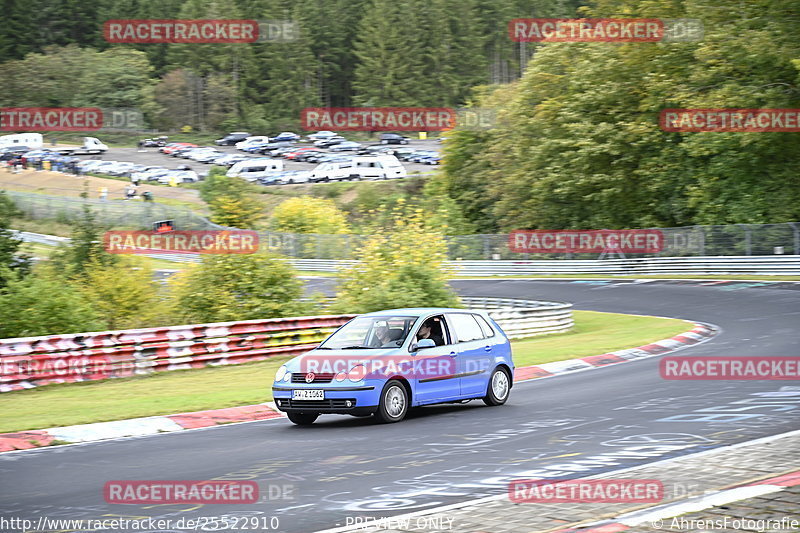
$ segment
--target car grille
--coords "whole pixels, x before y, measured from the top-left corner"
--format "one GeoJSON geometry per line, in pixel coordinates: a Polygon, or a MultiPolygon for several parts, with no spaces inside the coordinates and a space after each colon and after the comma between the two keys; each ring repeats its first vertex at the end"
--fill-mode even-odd
{"type": "Polygon", "coordinates": [[[280,407],[291,408],[318,408],[325,409],[340,408],[344,409],[351,408],[356,406],[356,399],[336,399],[314,400],[303,400],[281,399],[279,402],[280,407]],[[351,402],[350,407],[345,406],[347,401],[351,402]]]}
{"type": "MultiPolygon", "coordinates": [[[[315,373],[315,377],[311,383],[330,383],[333,379],[335,374],[333,373],[315,373]]],[[[291,380],[292,383],[306,383],[306,373],[292,373],[291,380]]]]}

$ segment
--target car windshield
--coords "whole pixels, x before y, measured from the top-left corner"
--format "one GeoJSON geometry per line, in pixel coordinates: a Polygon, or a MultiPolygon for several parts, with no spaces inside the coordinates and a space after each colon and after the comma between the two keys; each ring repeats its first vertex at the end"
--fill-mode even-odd
{"type": "Polygon", "coordinates": [[[417,317],[413,316],[363,316],[353,319],[333,334],[321,344],[320,349],[357,349],[380,348],[395,348],[401,346],[406,338],[417,317]]]}

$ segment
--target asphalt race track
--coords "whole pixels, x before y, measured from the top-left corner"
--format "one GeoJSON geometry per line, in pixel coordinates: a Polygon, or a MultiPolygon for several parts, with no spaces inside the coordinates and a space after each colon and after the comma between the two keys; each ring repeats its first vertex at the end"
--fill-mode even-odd
{"type": "MultiPolygon", "coordinates": [[[[369,419],[323,415],[313,427],[300,428],[283,419],[224,426],[187,432],[4,454],[0,455],[0,515],[33,518],[41,516],[64,518],[162,517],[176,519],[227,515],[278,517],[280,532],[308,532],[345,524],[347,517],[383,517],[505,492],[510,479],[585,476],[793,430],[800,429],[800,398],[780,396],[800,387],[798,381],[664,381],[658,375],[658,357],[620,365],[517,384],[506,407],[487,408],[480,402],[420,409],[399,425],[376,425],[369,419]],[[157,505],[153,506],[108,505],[103,500],[103,487],[107,480],[163,480],[239,479],[257,481],[268,501],[238,506],[157,505]],[[286,498],[276,495],[278,486],[287,488],[286,498]]],[[[800,356],[800,284],[732,284],[715,286],[713,282],[592,282],[504,280],[462,281],[453,282],[462,295],[574,301],[576,309],[668,316],[715,324],[722,332],[709,342],[681,351],[679,355],[800,356]]],[[[330,279],[312,281],[316,290],[330,288],[330,279]]]]}

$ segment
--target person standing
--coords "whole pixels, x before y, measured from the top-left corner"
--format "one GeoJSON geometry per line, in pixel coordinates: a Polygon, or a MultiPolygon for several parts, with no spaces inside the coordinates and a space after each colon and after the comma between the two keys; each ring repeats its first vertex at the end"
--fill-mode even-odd
{"type": "Polygon", "coordinates": [[[105,201],[107,200],[108,191],[107,187],[104,186],[99,188],[99,196],[100,200],[105,201]]]}

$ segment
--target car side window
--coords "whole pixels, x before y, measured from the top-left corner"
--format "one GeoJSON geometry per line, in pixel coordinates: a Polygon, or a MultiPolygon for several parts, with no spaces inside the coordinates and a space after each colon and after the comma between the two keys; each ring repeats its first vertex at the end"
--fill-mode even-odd
{"type": "Polygon", "coordinates": [[[483,316],[476,314],[473,315],[477,321],[483,332],[485,338],[490,338],[494,336],[495,332],[483,316]]]}
{"type": "Polygon", "coordinates": [[[458,343],[466,342],[483,339],[484,335],[482,330],[475,318],[471,314],[463,313],[448,314],[448,319],[452,325],[458,343]]]}

